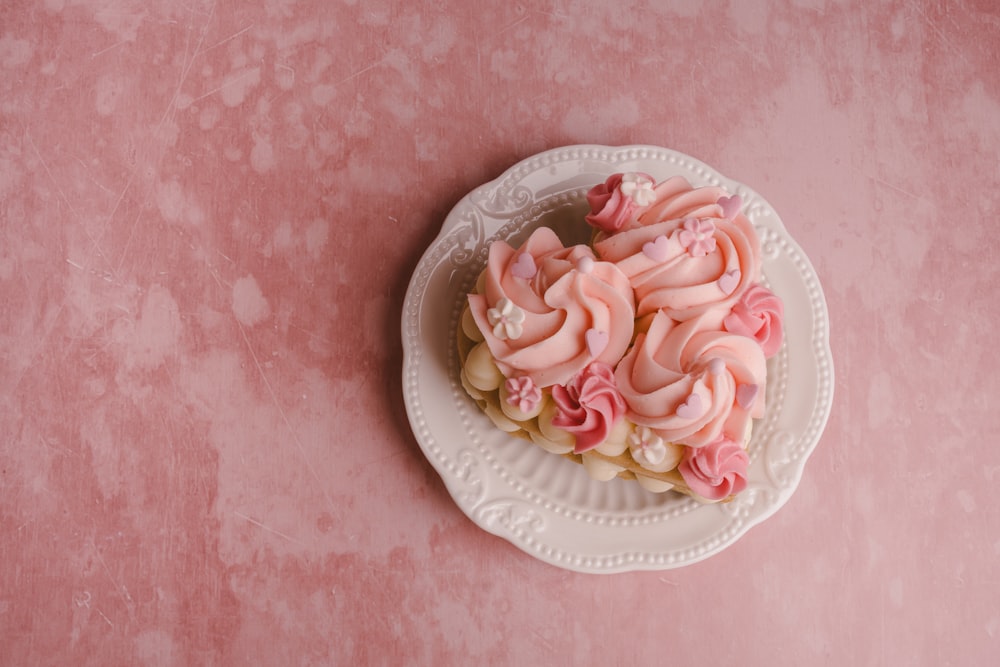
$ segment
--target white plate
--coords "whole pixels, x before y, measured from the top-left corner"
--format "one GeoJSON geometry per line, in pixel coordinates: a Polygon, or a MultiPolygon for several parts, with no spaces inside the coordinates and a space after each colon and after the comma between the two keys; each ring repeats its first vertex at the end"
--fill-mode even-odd
{"type": "Polygon", "coordinates": [[[563,568],[592,573],[669,569],[699,561],[728,547],[754,525],[769,517],[789,499],[823,430],[833,401],[833,365],[829,346],[827,308],[816,273],[771,206],[755,192],[681,152],[650,146],[610,147],[583,144],[542,152],[515,165],[498,178],[466,195],[447,216],[440,234],[420,260],[407,290],[402,317],[404,400],[416,439],[462,511],[485,530],[505,538],[534,557],[563,568]],[[540,224],[553,226],[565,242],[586,242],[590,232],[582,219],[587,210],[585,192],[614,172],[643,171],[660,181],[678,173],[696,185],[719,185],[742,197],[745,211],[761,238],[764,280],[785,302],[785,344],[769,363],[767,417],[754,425],[747,489],[729,504],[702,505],[677,493],[653,494],[626,480],[593,481],[580,465],[500,432],[465,393],[460,383],[455,338],[461,306],[486,262],[489,243],[496,238],[518,243],[540,224]]]}

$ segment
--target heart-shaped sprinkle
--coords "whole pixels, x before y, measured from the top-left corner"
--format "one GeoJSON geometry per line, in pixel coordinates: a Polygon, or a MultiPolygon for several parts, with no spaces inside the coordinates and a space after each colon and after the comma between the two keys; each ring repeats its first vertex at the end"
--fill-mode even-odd
{"type": "Polygon", "coordinates": [[[741,272],[739,268],[733,269],[722,274],[717,281],[719,287],[727,296],[733,293],[739,284],[741,277],[741,272]]]}
{"type": "Polygon", "coordinates": [[[642,252],[653,261],[662,262],[667,259],[669,252],[669,243],[666,235],[661,235],[656,237],[653,241],[644,243],[642,247],[642,252]]]}
{"type": "Polygon", "coordinates": [[[511,268],[511,273],[514,277],[529,280],[535,276],[537,272],[537,268],[533,256],[528,253],[521,253],[511,268]]]}
{"type": "Polygon", "coordinates": [[[609,336],[608,332],[592,328],[586,331],[585,336],[586,345],[591,356],[595,358],[601,354],[607,346],[609,341],[609,336]]]}
{"type": "Polygon", "coordinates": [[[725,369],[725,362],[720,358],[716,357],[711,360],[708,365],[708,369],[710,374],[717,376],[723,373],[725,369]]]}
{"type": "Polygon", "coordinates": [[[678,406],[675,412],[677,416],[683,419],[693,420],[702,415],[702,403],[699,394],[692,393],[687,397],[686,401],[678,406]]]}
{"type": "Polygon", "coordinates": [[[736,401],[739,406],[744,409],[749,409],[753,404],[759,391],[759,386],[756,384],[742,384],[737,387],[736,394],[736,401]]]}
{"type": "Polygon", "coordinates": [[[580,273],[587,274],[591,273],[594,267],[594,261],[591,257],[583,256],[577,262],[576,268],[580,273]]]}
{"type": "Polygon", "coordinates": [[[742,198],[738,195],[734,195],[727,197],[721,197],[717,202],[722,209],[724,218],[731,220],[738,214],[742,206],[742,198]]]}

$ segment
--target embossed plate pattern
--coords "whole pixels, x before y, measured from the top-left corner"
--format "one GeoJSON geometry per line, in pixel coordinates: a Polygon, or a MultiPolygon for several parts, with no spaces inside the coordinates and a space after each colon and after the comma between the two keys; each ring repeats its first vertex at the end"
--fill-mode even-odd
{"type": "Polygon", "coordinates": [[[696,562],[721,551],[780,508],[794,492],[808,458],[820,438],[832,405],[833,365],[828,340],[828,313],[817,274],[770,205],[760,195],[689,156],[660,147],[579,145],[545,151],[513,166],[497,179],[467,194],[448,215],[441,231],[419,262],[406,293],[402,318],[404,400],[415,438],[463,512],[484,529],[504,538],[531,555],[559,567],[593,573],[669,569],[696,562]],[[461,306],[486,262],[489,243],[498,238],[517,244],[541,224],[553,226],[565,243],[586,242],[590,232],[581,220],[587,209],[585,191],[614,172],[643,171],[659,180],[682,174],[694,185],[718,185],[742,196],[745,212],[761,238],[764,280],[786,303],[786,338],[781,350],[769,363],[768,415],[756,423],[749,448],[748,488],[730,504],[702,505],[677,493],[653,494],[626,480],[592,481],[581,466],[498,431],[461,388],[455,338],[461,306]]]}

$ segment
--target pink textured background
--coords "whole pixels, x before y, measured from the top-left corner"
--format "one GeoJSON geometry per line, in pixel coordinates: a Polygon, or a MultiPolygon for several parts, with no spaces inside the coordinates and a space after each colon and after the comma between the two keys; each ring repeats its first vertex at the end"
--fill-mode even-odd
{"type": "Polygon", "coordinates": [[[0,8],[0,659],[4,664],[177,665],[204,664],[515,664],[984,665],[1000,653],[1000,456],[996,336],[1000,197],[1000,12],[993,0],[718,2],[490,2],[375,0],[6,0],[0,8]],[[410,273],[451,207],[465,193],[535,151],[571,143],[650,143],[689,152],[762,193],[776,208],[821,275],[830,307],[837,382],[833,414],[796,495],[780,512],[717,557],[682,570],[601,577],[575,574],[540,563],[465,519],[418,448],[403,414],[399,312],[410,273]]]}

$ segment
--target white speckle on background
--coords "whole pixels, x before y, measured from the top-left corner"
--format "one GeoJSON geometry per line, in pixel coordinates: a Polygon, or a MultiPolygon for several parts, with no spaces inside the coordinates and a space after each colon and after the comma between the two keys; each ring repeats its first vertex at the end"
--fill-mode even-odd
{"type": "Polygon", "coordinates": [[[319,106],[324,106],[330,103],[336,95],[336,89],[333,85],[325,84],[321,84],[314,86],[311,92],[311,96],[314,103],[319,106]]]}
{"type": "Polygon", "coordinates": [[[286,251],[290,249],[294,246],[294,232],[289,221],[285,220],[280,223],[275,229],[273,233],[273,244],[275,249],[281,251],[286,251]]]}
{"type": "Polygon", "coordinates": [[[889,598],[892,605],[897,608],[901,608],[903,605],[903,585],[902,580],[898,577],[893,577],[888,586],[889,598]]]}
{"type": "Polygon", "coordinates": [[[317,219],[310,224],[305,234],[307,250],[314,259],[318,259],[327,243],[329,236],[329,223],[323,219],[317,219]]]}
{"type": "Polygon", "coordinates": [[[217,105],[210,105],[201,109],[199,116],[199,127],[203,130],[208,130],[213,128],[219,120],[221,113],[217,105]]]}
{"type": "Polygon", "coordinates": [[[275,162],[272,144],[266,139],[262,138],[258,138],[251,151],[250,160],[252,168],[258,173],[263,174],[271,170],[275,162]]]}
{"type": "Polygon", "coordinates": [[[0,62],[4,68],[13,68],[22,66],[28,63],[31,59],[33,55],[34,49],[30,41],[22,39],[16,39],[9,36],[5,36],[0,39],[0,62]]]}
{"type": "Polygon", "coordinates": [[[194,100],[190,95],[186,94],[179,94],[176,99],[175,108],[179,110],[185,110],[191,107],[194,100]]]}
{"type": "Polygon", "coordinates": [[[120,77],[108,74],[101,77],[97,82],[95,94],[96,99],[95,102],[97,114],[101,116],[109,116],[117,109],[118,101],[122,94],[123,89],[123,85],[120,77]]]}
{"type": "Polygon", "coordinates": [[[255,67],[230,73],[224,80],[220,89],[220,95],[224,105],[230,107],[235,107],[242,104],[251,88],[255,87],[260,81],[260,67],[255,67]]]}
{"type": "Polygon", "coordinates": [[[977,507],[976,501],[970,492],[965,490],[961,490],[956,493],[956,497],[963,510],[967,513],[971,513],[975,511],[977,507]]]}
{"type": "Polygon", "coordinates": [[[881,371],[873,374],[869,386],[867,406],[868,410],[868,424],[873,428],[878,428],[887,425],[894,413],[893,406],[894,393],[891,379],[888,373],[881,371]]]}
{"type": "Polygon", "coordinates": [[[179,653],[175,640],[171,635],[161,630],[147,630],[140,633],[134,640],[135,652],[143,664],[171,664],[175,662],[179,653]]]}
{"type": "Polygon", "coordinates": [[[294,84],[295,80],[295,70],[287,65],[279,64],[275,64],[274,71],[274,79],[279,88],[283,90],[290,90],[294,84]]]}
{"type": "Polygon", "coordinates": [[[251,274],[236,281],[233,286],[232,310],[238,321],[247,326],[254,326],[269,316],[271,311],[270,307],[257,282],[251,274]]]}
{"type": "Polygon", "coordinates": [[[182,327],[178,306],[168,289],[154,284],[149,290],[143,303],[140,317],[135,325],[134,336],[129,351],[129,359],[132,364],[151,370],[162,364],[165,357],[174,353],[180,338],[182,327]]]}
{"type": "Polygon", "coordinates": [[[179,221],[182,215],[185,203],[185,195],[181,186],[175,179],[170,181],[163,182],[158,185],[156,191],[156,201],[158,209],[165,220],[169,222],[175,222],[179,221]]]}
{"type": "Polygon", "coordinates": [[[907,14],[903,11],[899,11],[893,18],[890,24],[890,31],[894,42],[897,42],[905,36],[906,32],[907,14]]]}

